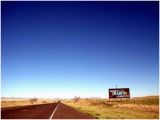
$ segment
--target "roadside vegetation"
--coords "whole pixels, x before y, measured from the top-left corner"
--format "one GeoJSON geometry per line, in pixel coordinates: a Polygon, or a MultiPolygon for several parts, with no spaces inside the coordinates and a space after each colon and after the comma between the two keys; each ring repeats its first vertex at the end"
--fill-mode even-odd
{"type": "Polygon", "coordinates": [[[31,104],[33,104],[37,102],[38,100],[38,98],[33,98],[31,99],[30,100],[31,104]]]}
{"type": "Polygon", "coordinates": [[[56,101],[57,100],[51,99],[41,99],[35,98],[32,98],[28,99],[1,99],[1,107],[3,108],[7,107],[22,106],[28,105],[43,104],[52,103],[56,101]]]}
{"type": "Polygon", "coordinates": [[[111,101],[104,99],[81,99],[77,101],[76,102],[72,100],[68,101],[64,101],[64,103],[82,112],[88,113],[89,114],[97,118],[102,119],[141,119],[158,119],[159,117],[159,97],[157,96],[151,96],[147,97],[141,97],[133,98],[129,100],[117,101],[111,101]]]}

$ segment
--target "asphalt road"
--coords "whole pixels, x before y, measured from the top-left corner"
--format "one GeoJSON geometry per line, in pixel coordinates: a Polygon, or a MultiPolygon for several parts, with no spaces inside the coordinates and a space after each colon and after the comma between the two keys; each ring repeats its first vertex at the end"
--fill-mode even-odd
{"type": "Polygon", "coordinates": [[[57,110],[56,110],[54,115],[53,115],[52,119],[94,119],[94,117],[85,113],[82,113],[73,108],[71,108],[71,107],[66,105],[62,103],[61,102],[58,106],[57,110]]]}
{"type": "Polygon", "coordinates": [[[78,111],[73,108],[62,103],[50,103],[50,104],[32,105],[20,107],[2,108],[1,111],[1,118],[4,119],[95,119],[92,116],[84,113],[82,113],[78,111]]]}

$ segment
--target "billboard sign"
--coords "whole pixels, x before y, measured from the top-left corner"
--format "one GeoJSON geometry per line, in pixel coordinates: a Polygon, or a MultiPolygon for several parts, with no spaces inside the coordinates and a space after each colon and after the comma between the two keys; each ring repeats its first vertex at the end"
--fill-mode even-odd
{"type": "Polygon", "coordinates": [[[109,89],[109,98],[130,98],[130,93],[129,88],[111,88],[113,89],[109,89]]]}

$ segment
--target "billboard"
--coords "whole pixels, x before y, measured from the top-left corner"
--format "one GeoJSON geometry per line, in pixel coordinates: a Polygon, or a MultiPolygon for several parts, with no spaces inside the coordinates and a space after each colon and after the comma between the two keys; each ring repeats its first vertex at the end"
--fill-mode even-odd
{"type": "Polygon", "coordinates": [[[129,88],[111,88],[113,89],[109,89],[109,98],[130,98],[130,93],[129,88]]]}

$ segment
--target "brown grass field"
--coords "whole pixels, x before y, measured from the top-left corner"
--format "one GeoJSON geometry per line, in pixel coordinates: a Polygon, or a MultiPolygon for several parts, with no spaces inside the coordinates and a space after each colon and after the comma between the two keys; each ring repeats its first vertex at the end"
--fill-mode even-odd
{"type": "Polygon", "coordinates": [[[82,99],[77,102],[69,101],[65,101],[66,104],[71,106],[79,110],[80,111],[90,114],[97,118],[102,119],[158,119],[159,117],[159,96],[150,96],[146,97],[141,97],[133,98],[127,101],[126,100],[120,101],[109,101],[105,99],[82,99]]]}
{"type": "Polygon", "coordinates": [[[32,104],[31,99],[1,99],[1,108],[10,107],[18,106],[31,105],[39,104],[52,103],[57,101],[53,99],[39,99],[35,102],[33,103],[32,104]]]}

